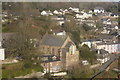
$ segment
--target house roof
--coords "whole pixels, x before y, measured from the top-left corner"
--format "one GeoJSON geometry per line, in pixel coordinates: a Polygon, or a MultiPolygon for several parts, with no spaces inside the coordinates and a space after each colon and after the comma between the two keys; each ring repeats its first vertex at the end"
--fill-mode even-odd
{"type": "Polygon", "coordinates": [[[102,41],[99,39],[92,38],[94,39],[82,40],[80,41],[83,42],[92,42],[97,41],[102,41]]]}
{"type": "Polygon", "coordinates": [[[108,54],[109,52],[103,49],[98,50],[100,51],[100,54],[108,54]]]}
{"type": "Polygon", "coordinates": [[[113,42],[102,42],[100,43],[95,43],[98,45],[107,45],[116,44],[120,44],[116,42],[115,43],[113,42]]]}
{"type": "Polygon", "coordinates": [[[111,39],[111,40],[116,36],[112,35],[99,35],[95,38],[100,39],[111,39]]]}
{"type": "Polygon", "coordinates": [[[44,36],[41,44],[51,46],[56,46],[61,47],[64,43],[68,36],[64,35],[52,35],[48,34],[44,36]]]}

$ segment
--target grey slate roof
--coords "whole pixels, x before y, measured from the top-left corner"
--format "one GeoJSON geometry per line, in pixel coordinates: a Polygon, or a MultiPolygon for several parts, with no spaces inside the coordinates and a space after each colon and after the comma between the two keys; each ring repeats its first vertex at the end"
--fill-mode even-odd
{"type": "Polygon", "coordinates": [[[118,42],[114,42],[116,43],[112,42],[108,41],[110,42],[105,42],[95,43],[98,45],[107,45],[116,44],[120,44],[118,42]]]}
{"type": "Polygon", "coordinates": [[[100,54],[108,54],[109,52],[103,49],[98,50],[100,51],[100,54]]]}
{"type": "Polygon", "coordinates": [[[44,36],[41,44],[51,46],[56,46],[61,47],[64,43],[68,36],[62,35],[52,35],[48,34],[44,36]]]}

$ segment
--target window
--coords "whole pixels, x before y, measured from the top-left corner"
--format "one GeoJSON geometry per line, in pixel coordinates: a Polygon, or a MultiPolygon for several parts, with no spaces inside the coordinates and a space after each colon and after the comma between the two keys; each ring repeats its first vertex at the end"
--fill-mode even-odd
{"type": "Polygon", "coordinates": [[[60,49],[58,49],[58,53],[60,53],[60,49]]]}
{"type": "Polygon", "coordinates": [[[49,52],[49,48],[47,48],[48,53],[49,52]]]}
{"type": "Polygon", "coordinates": [[[52,48],[52,54],[54,54],[54,48],[52,48]]]}

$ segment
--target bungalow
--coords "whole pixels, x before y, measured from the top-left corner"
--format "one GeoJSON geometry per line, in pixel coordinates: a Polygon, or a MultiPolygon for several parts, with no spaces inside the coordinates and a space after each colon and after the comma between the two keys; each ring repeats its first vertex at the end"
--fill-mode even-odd
{"type": "Polygon", "coordinates": [[[48,16],[47,12],[46,11],[42,11],[41,14],[43,16],[48,16]]]}
{"type": "Polygon", "coordinates": [[[112,13],[110,15],[111,18],[118,18],[120,16],[118,14],[112,13]]]}
{"type": "Polygon", "coordinates": [[[72,8],[72,11],[77,13],[81,12],[79,10],[79,8],[72,8]]]}
{"type": "Polygon", "coordinates": [[[94,13],[104,13],[104,8],[100,7],[96,7],[95,9],[94,7],[94,13]]]}
{"type": "Polygon", "coordinates": [[[50,10],[48,11],[42,11],[41,14],[42,16],[46,16],[53,15],[51,11],[50,10]]]}
{"type": "Polygon", "coordinates": [[[100,61],[101,65],[102,64],[106,62],[109,60],[110,60],[110,56],[109,52],[104,50],[105,49],[100,49],[97,51],[97,55],[95,56],[97,56],[97,60],[100,61]]]}
{"type": "Polygon", "coordinates": [[[64,9],[66,10],[61,11],[63,15],[67,13],[69,13],[68,9],[64,9]]]}
{"type": "Polygon", "coordinates": [[[53,35],[66,35],[66,32],[63,30],[54,30],[53,33],[53,35]]]}
{"type": "Polygon", "coordinates": [[[59,15],[57,14],[60,14],[59,11],[55,10],[54,9],[53,14],[59,15]]]}
{"type": "Polygon", "coordinates": [[[80,13],[82,14],[76,14],[75,17],[78,18],[83,19],[88,18],[92,18],[92,14],[84,13],[80,13]]]}
{"type": "Polygon", "coordinates": [[[91,10],[87,13],[93,13],[93,11],[91,10]]]}
{"type": "MultiPolygon", "coordinates": [[[[49,69],[49,70],[51,69],[49,68],[53,69],[52,66],[52,65],[57,66],[58,66],[57,68],[59,67],[58,71],[61,70],[67,70],[72,68],[72,66],[75,66],[73,65],[78,64],[79,58],[79,52],[76,48],[76,46],[73,41],[68,37],[70,36],[64,35],[58,35],[46,34],[43,38],[41,42],[40,43],[40,52],[44,53],[44,55],[50,55],[48,54],[53,55],[55,56],[57,60],[53,61],[54,62],[49,61],[48,64],[51,64],[50,68],[47,67],[47,69],[46,69],[45,65],[46,66],[46,62],[45,64],[43,63],[44,70],[45,70],[49,69]]],[[[52,71],[50,71],[48,71],[50,72],[52,71]]]]}
{"type": "Polygon", "coordinates": [[[77,13],[81,12],[79,10],[79,8],[75,8],[69,7],[69,11],[77,13]]]}

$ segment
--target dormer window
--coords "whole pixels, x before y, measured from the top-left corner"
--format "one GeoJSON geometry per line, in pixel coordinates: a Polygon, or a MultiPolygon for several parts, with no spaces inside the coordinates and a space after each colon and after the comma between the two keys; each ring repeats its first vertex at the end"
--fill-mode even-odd
{"type": "Polygon", "coordinates": [[[57,60],[55,59],[58,57],[54,56],[52,58],[53,60],[57,60]]]}

